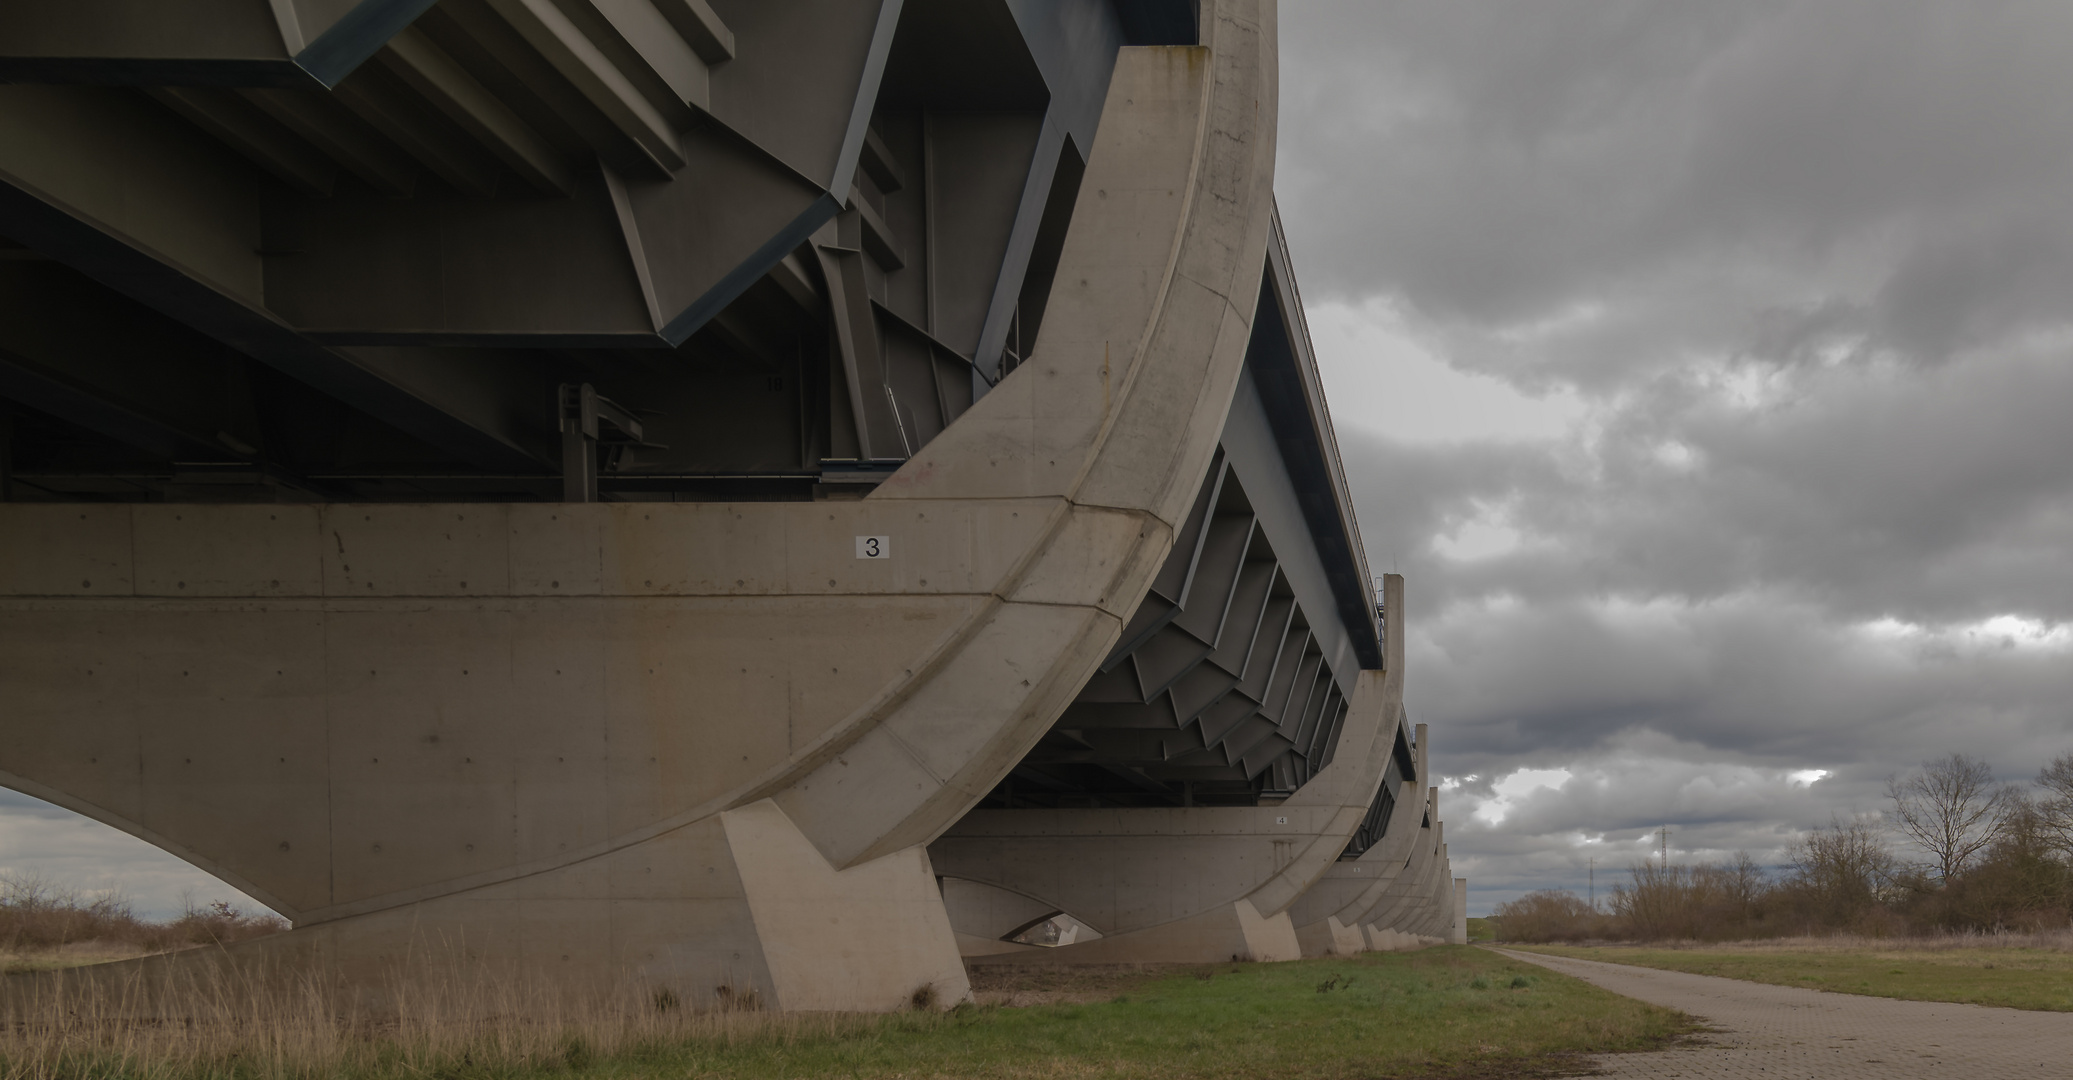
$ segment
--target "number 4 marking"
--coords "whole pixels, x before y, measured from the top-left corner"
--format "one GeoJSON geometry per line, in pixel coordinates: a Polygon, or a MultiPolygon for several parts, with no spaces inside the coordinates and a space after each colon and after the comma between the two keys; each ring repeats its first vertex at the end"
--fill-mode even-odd
{"type": "Polygon", "coordinates": [[[882,559],[889,558],[889,536],[855,536],[855,558],[860,559],[882,559]]]}

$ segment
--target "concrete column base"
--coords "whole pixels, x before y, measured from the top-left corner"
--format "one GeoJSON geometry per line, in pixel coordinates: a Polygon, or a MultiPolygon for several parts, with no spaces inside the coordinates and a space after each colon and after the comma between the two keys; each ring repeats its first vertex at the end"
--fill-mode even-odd
{"type": "Polygon", "coordinates": [[[720,815],[761,949],[764,976],[773,987],[776,1006],[784,1011],[893,1010],[907,1004],[924,987],[932,988],[934,1001],[946,1005],[971,1000],[969,984],[925,848],[917,845],[845,870],[835,870],[772,801],[765,800],[720,815]]]}
{"type": "Polygon", "coordinates": [[[1371,951],[1401,951],[1416,947],[1416,942],[1411,936],[1394,929],[1369,926],[1365,930],[1371,951]]]}
{"type": "Polygon", "coordinates": [[[1274,962],[1299,959],[1303,954],[1293,926],[1286,912],[1263,917],[1249,900],[1242,899],[1194,916],[1140,930],[1056,948],[1038,948],[966,958],[973,964],[1209,963],[1234,961],[1274,962]]]}
{"type": "Polygon", "coordinates": [[[1322,921],[1298,928],[1296,932],[1304,957],[1319,957],[1329,955],[1352,956],[1368,950],[1369,946],[1365,936],[1359,927],[1347,927],[1334,916],[1329,916],[1322,921]]]}
{"type": "MultiPolygon", "coordinates": [[[[238,984],[263,985],[265,972],[313,975],[377,1012],[395,1009],[398,990],[421,997],[425,987],[494,986],[477,1004],[499,1012],[568,1000],[629,995],[636,1003],[669,998],[690,1009],[741,1008],[793,1011],[889,1011],[907,1007],[924,987],[939,1007],[970,1000],[970,987],[925,849],[914,846],[845,870],[834,869],[775,803],[763,799],[589,860],[523,878],[293,930],[220,950],[197,950],[65,973],[141,984],[174,994],[211,969],[234,968],[238,984]]],[[[462,993],[451,1007],[468,1008],[470,997],[462,993]]]]}

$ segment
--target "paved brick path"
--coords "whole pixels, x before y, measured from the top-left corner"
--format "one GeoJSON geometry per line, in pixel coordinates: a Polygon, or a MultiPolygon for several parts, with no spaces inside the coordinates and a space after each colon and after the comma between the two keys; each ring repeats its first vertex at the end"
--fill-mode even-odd
{"type": "Polygon", "coordinates": [[[1569,974],[1619,994],[1692,1014],[1720,1031],[1706,1036],[1713,1045],[1598,1058],[1602,1075],[1635,1078],[1716,1078],[1892,1080],[1932,1077],[1996,1080],[2003,1078],[2073,1078],[2073,1014],[1914,1001],[1832,993],[1615,964],[1498,950],[1506,956],[1569,974]]]}

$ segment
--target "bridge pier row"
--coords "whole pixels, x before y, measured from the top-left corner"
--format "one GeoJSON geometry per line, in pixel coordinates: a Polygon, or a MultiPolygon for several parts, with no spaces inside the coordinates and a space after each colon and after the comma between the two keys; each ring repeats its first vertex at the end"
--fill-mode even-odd
{"type": "MultiPolygon", "coordinates": [[[[1361,821],[1395,742],[1394,719],[1400,715],[1402,682],[1397,669],[1359,672],[1335,760],[1287,801],[1274,806],[1099,810],[1047,809],[975,810],[930,846],[937,872],[1035,899],[1100,931],[1096,940],[1050,948],[1025,948],[968,956],[973,963],[1218,962],[1232,959],[1270,961],[1296,959],[1304,954],[1288,910],[1332,867],[1361,821]]],[[[964,912],[952,910],[953,925],[965,921],[964,912]]],[[[1400,578],[1390,576],[1391,587],[1400,596],[1400,578]]]]}
{"type": "Polygon", "coordinates": [[[1417,798],[1418,779],[1403,780],[1381,842],[1357,859],[1337,861],[1290,911],[1304,956],[1351,955],[1369,948],[1359,920],[1387,890],[1401,872],[1420,828],[1422,804],[1417,798]]]}
{"type": "MultiPolygon", "coordinates": [[[[1413,866],[1423,867],[1414,854],[1421,845],[1431,847],[1437,823],[1424,790],[1430,780],[1428,726],[1419,723],[1409,768],[1399,783],[1381,837],[1356,859],[1341,859],[1291,909],[1306,956],[1345,955],[1375,947],[1371,933],[1362,927],[1384,909],[1384,901],[1402,895],[1413,866]]],[[[1398,924],[1390,922],[1388,932],[1393,934],[1398,924]]],[[[1408,915],[1389,916],[1401,921],[1408,915]]]]}
{"type": "Polygon", "coordinates": [[[1435,789],[1431,789],[1426,725],[1416,725],[1415,749],[1406,735],[1403,705],[1403,580],[1389,574],[1383,579],[1385,663],[1357,674],[1331,763],[1282,802],[1248,807],[1005,808],[972,810],[930,847],[935,868],[955,884],[947,892],[950,917],[969,964],[1045,964],[1278,960],[1423,946],[1441,940],[1430,927],[1455,922],[1435,789]],[[1094,932],[1095,938],[1046,947],[1007,940],[1052,913],[1061,913],[1094,932]],[[1395,783],[1386,813],[1374,803],[1395,783]]]}

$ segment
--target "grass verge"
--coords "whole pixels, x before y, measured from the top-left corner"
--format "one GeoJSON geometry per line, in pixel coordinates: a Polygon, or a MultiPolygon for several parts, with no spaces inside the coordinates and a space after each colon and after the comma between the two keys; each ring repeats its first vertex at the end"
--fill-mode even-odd
{"type": "Polygon", "coordinates": [[[1981,945],[1967,948],[1861,944],[1830,946],[1804,942],[1799,944],[1761,943],[1683,947],[1610,945],[1604,946],[1505,945],[1512,949],[1739,979],[1763,983],[1908,1000],[1966,1003],[2045,1011],[2073,1011],[2073,954],[2055,949],[1981,945]]]}
{"type": "MultiPolygon", "coordinates": [[[[671,1013],[675,1020],[453,1027],[444,1030],[413,1023],[291,1039],[246,1015],[216,1034],[187,1034],[178,1053],[153,1052],[151,1035],[96,1031],[65,1045],[28,1046],[29,1028],[0,1035],[0,1077],[214,1080],[449,1078],[615,1078],[1021,1077],[1236,1078],[1529,1077],[1581,1073],[1583,1054],[1655,1047],[1690,1029],[1689,1019],[1478,948],[1440,947],[1417,952],[1271,964],[1222,964],[1110,983],[1113,998],[1015,1008],[983,1006],[872,1017],[671,1013]]],[[[301,1023],[324,1023],[324,1011],[304,1008],[301,1023]]]]}

